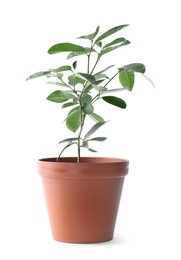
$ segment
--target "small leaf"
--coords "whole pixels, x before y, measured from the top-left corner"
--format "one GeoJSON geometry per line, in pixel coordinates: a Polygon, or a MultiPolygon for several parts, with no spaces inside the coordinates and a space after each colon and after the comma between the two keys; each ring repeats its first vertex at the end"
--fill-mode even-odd
{"type": "Polygon", "coordinates": [[[82,109],[85,114],[89,114],[93,113],[94,109],[93,105],[91,103],[87,102],[86,101],[83,105],[82,109]]]}
{"type": "Polygon", "coordinates": [[[68,103],[64,103],[62,106],[62,108],[66,108],[77,104],[74,102],[66,102],[68,103]]]}
{"type": "Polygon", "coordinates": [[[71,66],[67,66],[69,65],[65,66],[62,66],[58,68],[53,70],[53,72],[57,72],[66,71],[71,71],[71,66]]]}
{"type": "Polygon", "coordinates": [[[85,51],[84,47],[70,43],[58,43],[60,44],[56,44],[51,47],[48,51],[49,54],[55,54],[61,52],[81,52],[85,53],[85,51]]]}
{"type": "Polygon", "coordinates": [[[96,52],[94,51],[96,50],[86,47],[84,48],[84,52],[80,51],[78,52],[73,52],[69,53],[69,56],[68,54],[67,59],[70,59],[77,56],[83,55],[87,54],[86,55],[92,52],[96,52]]]}
{"type": "Polygon", "coordinates": [[[79,105],[78,107],[76,107],[70,111],[67,118],[66,119],[66,125],[69,130],[73,132],[76,132],[80,126],[81,122],[81,110],[79,105]]]}
{"type": "Polygon", "coordinates": [[[97,73],[96,75],[93,76],[96,78],[96,82],[94,84],[96,83],[97,84],[97,81],[98,83],[101,84],[99,83],[100,82],[100,79],[105,79],[101,81],[104,81],[106,79],[110,78],[106,74],[99,73],[99,74],[97,73]],[[98,81],[99,80],[99,81],[98,81]]]}
{"type": "Polygon", "coordinates": [[[76,69],[77,65],[77,61],[73,62],[72,67],[73,65],[74,71],[76,69]]]}
{"type": "Polygon", "coordinates": [[[87,94],[88,93],[83,93],[80,100],[81,100],[81,104],[84,104],[85,102],[89,102],[89,104],[92,100],[92,99],[91,95],[87,94]]]}
{"type": "MultiPolygon", "coordinates": [[[[129,90],[131,88],[127,87],[129,88],[123,87],[125,88],[119,88],[108,90],[107,90],[105,94],[109,93],[118,92],[125,90],[129,90]]],[[[104,93],[103,92],[103,94],[104,94],[104,93]]]]}
{"type": "Polygon", "coordinates": [[[76,75],[72,75],[68,77],[69,82],[68,83],[72,86],[76,86],[78,84],[82,84],[82,86],[85,82],[85,79],[78,77],[74,76],[76,75]]]}
{"type": "Polygon", "coordinates": [[[37,72],[29,76],[26,80],[26,81],[29,80],[43,76],[46,76],[51,75],[51,71],[50,70],[48,71],[43,71],[37,72]]]}
{"type": "Polygon", "coordinates": [[[101,56],[107,53],[117,49],[118,48],[119,48],[126,45],[130,44],[131,43],[127,40],[126,40],[121,44],[117,45],[113,47],[109,47],[102,50],[100,54],[100,56],[101,56]]]}
{"type": "Polygon", "coordinates": [[[107,70],[115,66],[113,65],[111,65],[102,70],[94,74],[94,78],[95,77],[99,74],[101,74],[107,70]]]}
{"type": "Polygon", "coordinates": [[[96,81],[95,77],[90,74],[81,73],[77,73],[79,74],[75,74],[77,75],[75,76],[88,81],[91,83],[94,83],[96,81]]]}
{"type": "Polygon", "coordinates": [[[63,83],[59,82],[55,82],[51,81],[53,82],[47,82],[47,84],[50,84],[58,86],[66,87],[71,89],[71,87],[63,83]]]}
{"type": "Polygon", "coordinates": [[[70,59],[77,56],[83,55],[86,53],[84,52],[71,52],[67,57],[67,59],[70,59]]]}
{"type": "Polygon", "coordinates": [[[69,99],[71,99],[75,97],[75,96],[70,93],[64,91],[59,90],[52,92],[47,98],[48,100],[53,102],[60,103],[67,101],[69,99]]]}
{"type": "Polygon", "coordinates": [[[91,152],[98,152],[96,150],[89,148],[87,149],[91,152]]]}
{"type": "Polygon", "coordinates": [[[90,139],[87,141],[100,141],[101,142],[106,140],[108,138],[104,137],[98,137],[90,139]]]}
{"type": "Polygon", "coordinates": [[[86,139],[90,136],[96,131],[103,125],[106,123],[105,120],[104,122],[100,122],[95,124],[86,134],[83,139],[86,140],[88,140],[86,139]]]}
{"type": "Polygon", "coordinates": [[[87,39],[91,41],[94,39],[99,31],[99,26],[97,27],[95,32],[88,35],[84,35],[77,38],[78,39],[87,39]]]}
{"type": "Polygon", "coordinates": [[[94,84],[92,84],[93,88],[99,92],[102,93],[107,91],[107,88],[102,86],[98,86],[94,84]]]}
{"type": "Polygon", "coordinates": [[[125,101],[117,97],[111,96],[106,96],[101,98],[106,102],[110,104],[121,108],[124,109],[126,108],[126,104],[125,101]]]}
{"type": "Polygon", "coordinates": [[[103,118],[97,114],[95,113],[91,113],[93,114],[89,114],[89,117],[95,121],[96,122],[105,122],[103,118]]]}
{"type": "Polygon", "coordinates": [[[113,45],[117,44],[121,42],[124,42],[125,40],[125,38],[121,38],[123,37],[119,38],[118,38],[113,41],[109,43],[104,46],[103,45],[103,49],[104,49],[113,45]]]}
{"type": "Polygon", "coordinates": [[[129,88],[130,92],[131,91],[134,85],[134,79],[135,77],[134,72],[130,71],[126,72],[121,71],[120,73],[119,71],[119,80],[122,86],[126,88],[129,88]]]}
{"type": "Polygon", "coordinates": [[[76,141],[80,138],[69,138],[62,140],[58,143],[60,144],[66,142],[71,142],[76,141]]]}

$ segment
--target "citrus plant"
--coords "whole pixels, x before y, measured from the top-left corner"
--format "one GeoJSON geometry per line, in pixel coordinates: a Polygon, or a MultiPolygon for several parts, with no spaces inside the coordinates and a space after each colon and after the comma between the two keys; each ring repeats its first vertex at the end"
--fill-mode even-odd
{"type": "MultiPolygon", "coordinates": [[[[122,109],[126,109],[126,103],[118,94],[120,91],[125,90],[132,91],[135,80],[135,72],[144,75],[146,69],[143,63],[133,63],[117,68],[112,64],[97,71],[97,66],[106,54],[131,43],[123,37],[119,37],[107,43],[104,43],[105,39],[116,33],[129,25],[125,24],[113,28],[98,36],[99,32],[99,25],[93,33],[79,37],[78,39],[86,40],[89,44],[88,47],[83,46],[67,42],[64,42],[53,45],[48,51],[49,54],[55,54],[64,52],[68,53],[67,60],[74,59],[71,65],[63,65],[57,68],[35,73],[28,77],[27,80],[45,76],[50,80],[46,83],[57,85],[58,89],[50,94],[47,98],[50,101],[58,103],[62,103],[61,109],[69,108],[65,122],[68,129],[74,133],[76,133],[76,136],[62,140],[58,143],[65,145],[57,159],[61,156],[65,149],[73,145],[77,146],[77,162],[80,162],[80,152],[81,148],[86,148],[92,152],[97,152],[90,147],[90,143],[94,141],[102,142],[106,140],[106,137],[99,137],[101,136],[91,137],[101,126],[103,126],[106,122],[99,113],[95,113],[94,108],[94,104],[101,99],[108,104],[113,105],[122,109]],[[87,133],[83,133],[83,132],[86,117],[90,117],[94,122],[91,128],[87,133]],[[86,58],[84,69],[81,73],[78,68],[78,60],[83,54],[86,58]],[[120,86],[116,88],[109,88],[109,85],[116,76],[118,77],[120,86]],[[113,66],[115,70],[111,76],[108,76],[107,72],[113,69],[113,66]]],[[[149,78],[145,76],[151,83],[153,82],[149,78]]]]}

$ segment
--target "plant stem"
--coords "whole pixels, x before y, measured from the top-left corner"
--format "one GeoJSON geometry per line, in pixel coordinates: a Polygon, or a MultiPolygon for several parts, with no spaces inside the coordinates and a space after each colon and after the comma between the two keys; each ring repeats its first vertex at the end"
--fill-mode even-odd
{"type": "Polygon", "coordinates": [[[81,121],[80,130],[78,136],[78,150],[77,163],[80,163],[80,150],[81,146],[80,142],[81,140],[81,136],[84,124],[85,120],[85,116],[87,115],[83,114],[82,110],[81,112],[81,121]]]}
{"type": "Polygon", "coordinates": [[[113,77],[108,80],[108,82],[103,86],[106,87],[115,77],[119,74],[119,70],[113,77]]]}

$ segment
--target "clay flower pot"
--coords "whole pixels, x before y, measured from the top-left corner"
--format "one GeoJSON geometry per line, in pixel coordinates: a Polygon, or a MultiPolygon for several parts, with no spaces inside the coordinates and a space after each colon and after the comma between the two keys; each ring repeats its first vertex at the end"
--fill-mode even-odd
{"type": "Polygon", "coordinates": [[[77,163],[75,157],[63,157],[57,163],[56,158],[50,158],[40,159],[38,162],[38,171],[41,176],[47,205],[53,239],[63,242],[76,243],[92,243],[108,241],[113,239],[114,230],[125,176],[128,172],[128,161],[124,159],[112,158],[86,157],[81,158],[81,162],[77,163]]]}

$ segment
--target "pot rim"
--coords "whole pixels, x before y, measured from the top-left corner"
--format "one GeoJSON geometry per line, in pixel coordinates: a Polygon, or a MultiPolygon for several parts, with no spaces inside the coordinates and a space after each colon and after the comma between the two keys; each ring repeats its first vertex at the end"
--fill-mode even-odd
{"type": "Polygon", "coordinates": [[[73,156],[69,156],[65,157],[60,157],[57,161],[57,157],[52,157],[42,158],[38,159],[38,162],[53,163],[60,163],[67,164],[65,163],[79,164],[93,164],[116,163],[125,162],[129,163],[129,160],[124,158],[110,157],[86,157],[84,156],[80,158],[80,162],[78,163],[77,162],[77,157],[73,156]]]}
{"type": "Polygon", "coordinates": [[[80,158],[85,162],[77,163],[76,157],[61,157],[61,161],[57,161],[57,158],[54,157],[50,158],[38,159],[38,171],[41,176],[46,178],[81,179],[85,179],[89,178],[94,179],[94,178],[98,179],[107,178],[121,178],[128,174],[129,161],[125,159],[106,157],[84,157],[80,158]]]}

